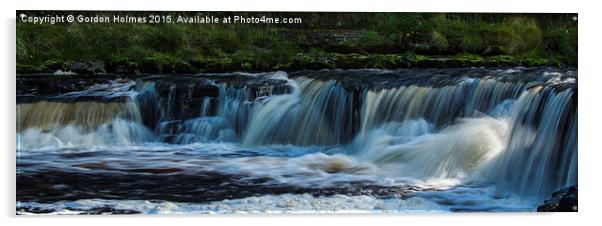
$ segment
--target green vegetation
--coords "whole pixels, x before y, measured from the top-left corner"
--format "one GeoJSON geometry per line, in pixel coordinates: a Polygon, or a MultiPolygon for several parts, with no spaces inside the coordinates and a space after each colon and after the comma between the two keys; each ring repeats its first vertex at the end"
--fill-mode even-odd
{"type": "MultiPolygon", "coordinates": [[[[40,72],[52,72],[58,69],[71,70],[76,62],[92,62],[103,65],[93,72],[123,73],[192,73],[214,71],[254,71],[332,68],[366,68],[497,66],[533,66],[550,65],[554,66],[577,65],[577,22],[573,20],[574,14],[482,14],[368,13],[260,13],[275,16],[302,17],[305,23],[298,25],[230,25],[168,24],[33,24],[17,22],[16,47],[17,71],[21,73],[40,72]]],[[[229,13],[215,13],[220,15],[229,13]]]]}

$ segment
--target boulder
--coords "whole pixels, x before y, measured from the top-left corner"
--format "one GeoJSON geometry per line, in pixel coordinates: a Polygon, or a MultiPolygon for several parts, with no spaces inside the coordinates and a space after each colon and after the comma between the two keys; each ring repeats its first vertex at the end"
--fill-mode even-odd
{"type": "Polygon", "coordinates": [[[537,209],[538,212],[578,212],[578,193],[577,184],[572,186],[566,187],[558,190],[553,193],[550,198],[544,201],[544,203],[538,206],[537,209]]]}
{"type": "Polygon", "coordinates": [[[79,62],[75,62],[69,67],[71,71],[72,71],[78,74],[85,75],[91,75],[101,73],[106,73],[104,63],[97,61],[77,61],[79,62]]]}

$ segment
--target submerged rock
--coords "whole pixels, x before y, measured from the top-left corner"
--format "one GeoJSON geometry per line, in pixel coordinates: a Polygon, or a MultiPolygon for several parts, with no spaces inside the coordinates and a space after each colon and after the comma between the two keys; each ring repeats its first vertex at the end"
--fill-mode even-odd
{"type": "Polygon", "coordinates": [[[24,213],[43,214],[47,214],[55,212],[55,210],[53,209],[43,208],[39,207],[25,206],[17,206],[16,210],[16,214],[19,215],[23,215],[24,213]]]}
{"type": "Polygon", "coordinates": [[[67,208],[68,210],[80,212],[79,215],[91,215],[110,214],[140,214],[141,212],[135,210],[123,209],[118,209],[111,206],[105,205],[106,206],[95,207],[88,209],[67,208]]]}
{"type": "Polygon", "coordinates": [[[537,207],[538,212],[578,212],[578,192],[577,185],[573,185],[559,190],[551,194],[553,195],[542,204],[537,207]]]}
{"type": "MultiPolygon", "coordinates": [[[[112,214],[138,214],[141,212],[134,210],[124,209],[120,209],[107,205],[103,206],[100,206],[88,208],[89,209],[83,208],[77,208],[67,207],[62,211],[71,211],[80,215],[89,215],[112,214]]],[[[51,209],[53,208],[45,208],[30,206],[24,206],[22,207],[17,207],[17,215],[30,214],[50,214],[55,213],[62,210],[51,209]]]]}

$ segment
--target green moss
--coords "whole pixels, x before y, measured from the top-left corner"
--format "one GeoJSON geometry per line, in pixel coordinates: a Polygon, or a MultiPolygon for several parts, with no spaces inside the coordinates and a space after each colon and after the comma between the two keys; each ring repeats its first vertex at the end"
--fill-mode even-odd
{"type": "Polygon", "coordinates": [[[480,62],[484,61],[483,56],[465,52],[453,56],[452,58],[456,60],[468,61],[473,62],[480,62]]]}
{"type": "Polygon", "coordinates": [[[429,60],[432,59],[428,56],[424,55],[414,55],[414,61],[416,61],[416,62],[429,60]]]}
{"type": "Polygon", "coordinates": [[[193,60],[192,59],[191,65],[199,72],[208,72],[231,71],[235,71],[236,69],[235,63],[231,58],[225,57],[215,58],[211,58],[199,56],[193,60]]]}
{"type": "Polygon", "coordinates": [[[40,72],[41,69],[37,66],[28,64],[24,64],[18,63],[16,65],[16,69],[17,73],[33,73],[40,72]]]}
{"type": "Polygon", "coordinates": [[[393,68],[408,67],[408,62],[404,59],[403,55],[397,54],[372,54],[368,56],[367,57],[367,65],[365,66],[372,68],[380,68],[384,69],[389,68],[393,68]]]}

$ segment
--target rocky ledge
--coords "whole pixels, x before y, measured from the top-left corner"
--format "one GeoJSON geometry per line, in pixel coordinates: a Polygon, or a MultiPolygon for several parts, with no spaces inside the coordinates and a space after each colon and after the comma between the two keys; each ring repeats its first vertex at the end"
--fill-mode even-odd
{"type": "Polygon", "coordinates": [[[537,209],[538,212],[578,212],[578,189],[576,184],[572,186],[566,187],[558,190],[553,193],[550,198],[544,201],[544,203],[538,206],[537,209]]]}

